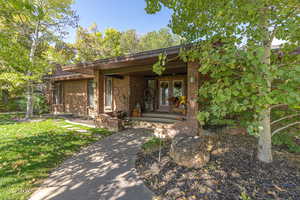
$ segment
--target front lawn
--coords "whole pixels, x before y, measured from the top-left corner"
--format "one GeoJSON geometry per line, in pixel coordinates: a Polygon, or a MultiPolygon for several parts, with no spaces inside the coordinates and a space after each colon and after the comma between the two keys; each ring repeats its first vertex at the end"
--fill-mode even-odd
{"type": "Polygon", "coordinates": [[[62,120],[56,120],[50,119],[42,121],[37,120],[32,122],[20,122],[16,123],[9,119],[9,116],[0,116],[0,200],[27,199],[30,195],[38,186],[41,181],[48,176],[50,170],[54,168],[63,161],[66,157],[71,155],[82,147],[94,142],[110,134],[109,132],[101,129],[92,129],[76,125],[72,125],[68,124],[62,120]],[[78,129],[87,131],[78,132],[78,129]]]}

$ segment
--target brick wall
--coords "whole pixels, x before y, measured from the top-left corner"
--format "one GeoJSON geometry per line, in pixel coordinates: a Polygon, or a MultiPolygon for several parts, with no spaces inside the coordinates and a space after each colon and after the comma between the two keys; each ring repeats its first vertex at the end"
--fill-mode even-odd
{"type": "Polygon", "coordinates": [[[64,81],[63,88],[64,98],[63,96],[64,102],[65,113],[71,113],[82,116],[86,116],[87,114],[87,80],[78,80],[74,81],[64,81]]]}
{"type": "MultiPolygon", "coordinates": [[[[88,109],[87,94],[87,79],[83,80],[79,80],[61,81],[62,87],[63,97],[62,95],[63,100],[62,104],[53,104],[53,95],[54,94],[50,95],[49,102],[52,106],[51,105],[52,109],[51,109],[54,114],[65,113],[72,113],[72,114],[80,116],[95,115],[94,109],[88,109]]],[[[53,93],[53,90],[50,91],[53,93]]]]}
{"type": "Polygon", "coordinates": [[[128,76],[124,76],[123,79],[117,78],[113,78],[113,100],[113,111],[122,111],[129,112],[129,91],[130,77],[127,75],[128,76]]]}
{"type": "Polygon", "coordinates": [[[137,104],[139,102],[143,109],[144,106],[143,104],[144,102],[144,91],[146,86],[146,82],[144,77],[142,76],[130,76],[130,91],[129,108],[131,112],[137,104]]]}

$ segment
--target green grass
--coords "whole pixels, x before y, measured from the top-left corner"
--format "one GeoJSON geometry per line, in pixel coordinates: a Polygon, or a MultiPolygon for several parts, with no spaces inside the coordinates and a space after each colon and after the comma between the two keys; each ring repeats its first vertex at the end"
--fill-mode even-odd
{"type": "Polygon", "coordinates": [[[0,116],[0,200],[28,199],[33,190],[36,189],[41,181],[48,176],[50,170],[56,167],[68,156],[72,155],[82,147],[94,142],[110,134],[110,132],[100,129],[93,129],[77,125],[71,126],[87,130],[87,133],[79,133],[74,130],[69,130],[65,127],[61,126],[68,124],[62,120],[53,120],[51,119],[39,122],[31,122],[15,123],[9,119],[11,116],[0,116]]]}

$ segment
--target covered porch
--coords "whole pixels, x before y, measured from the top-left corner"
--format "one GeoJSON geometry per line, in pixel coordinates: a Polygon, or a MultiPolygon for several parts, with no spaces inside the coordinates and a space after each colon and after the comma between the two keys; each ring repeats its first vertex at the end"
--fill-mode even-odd
{"type": "Polygon", "coordinates": [[[87,63],[83,65],[67,66],[63,69],[83,73],[94,74],[94,100],[95,104],[94,108],[94,112],[99,116],[103,114],[113,114],[116,116],[120,113],[130,119],[138,120],[139,118],[148,120],[167,119],[174,124],[177,121],[194,121],[195,126],[198,126],[196,115],[199,109],[197,101],[197,91],[200,83],[200,79],[198,69],[198,64],[190,62],[187,63],[182,61],[179,56],[180,47],[171,47],[171,48],[155,50],[141,53],[96,61],[92,63],[87,63]],[[168,61],[163,74],[159,76],[152,71],[152,67],[158,60],[158,56],[162,53],[166,53],[168,61]]]}

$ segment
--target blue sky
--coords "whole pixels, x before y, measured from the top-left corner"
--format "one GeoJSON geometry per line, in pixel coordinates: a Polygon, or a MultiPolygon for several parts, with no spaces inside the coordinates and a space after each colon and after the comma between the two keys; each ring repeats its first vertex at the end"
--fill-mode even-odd
{"type": "MultiPolygon", "coordinates": [[[[130,29],[136,29],[139,34],[143,34],[155,30],[157,30],[163,27],[166,27],[170,19],[171,11],[165,8],[160,12],[154,15],[150,15],[146,13],[144,9],[146,6],[145,0],[77,0],[73,7],[77,12],[80,17],[79,24],[84,27],[89,27],[93,22],[97,23],[98,27],[101,31],[107,28],[115,28],[120,31],[124,31],[130,29]]],[[[70,35],[65,39],[68,41],[74,41],[75,37],[75,30],[70,30],[70,35]]]]}

